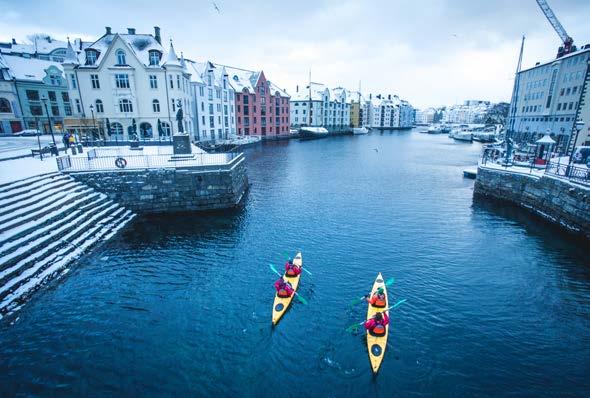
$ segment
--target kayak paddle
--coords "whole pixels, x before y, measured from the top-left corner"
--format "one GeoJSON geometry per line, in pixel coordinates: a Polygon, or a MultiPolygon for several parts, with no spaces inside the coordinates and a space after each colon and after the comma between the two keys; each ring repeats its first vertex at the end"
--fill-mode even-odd
{"type": "MultiPolygon", "coordinates": [[[[294,293],[301,302],[306,305],[308,304],[307,300],[304,299],[300,294],[295,291],[294,292],[294,293]]],[[[276,273],[279,277],[283,278],[283,274],[282,276],[276,269],[273,264],[269,264],[270,267],[273,272],[276,273]]]]}
{"type": "MultiPolygon", "coordinates": [[[[309,274],[310,276],[313,275],[311,272],[302,266],[302,270],[309,274]]],[[[283,255],[287,257],[289,260],[291,257],[291,256],[285,252],[283,252],[283,255]]]]}
{"type": "MultiPolygon", "coordinates": [[[[366,321],[365,319],[365,321],[358,323],[356,323],[346,328],[347,333],[348,332],[356,332],[360,326],[364,325],[366,321]]],[[[407,301],[407,299],[402,299],[395,304],[389,307],[385,308],[381,311],[379,312],[384,312],[395,308],[407,301]]]]}
{"type": "MultiPolygon", "coordinates": [[[[357,305],[365,300],[366,296],[363,296],[362,298],[356,299],[352,301],[351,306],[357,305]]],[[[390,286],[394,283],[395,279],[392,277],[393,278],[389,278],[385,283],[385,286],[389,287],[390,286]]]]}

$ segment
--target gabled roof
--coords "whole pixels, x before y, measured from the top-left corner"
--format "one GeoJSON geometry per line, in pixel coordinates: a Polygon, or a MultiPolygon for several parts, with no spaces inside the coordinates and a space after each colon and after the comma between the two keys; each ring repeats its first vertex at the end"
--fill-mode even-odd
{"type": "Polygon", "coordinates": [[[79,65],[79,61],[77,55],[73,49],[73,48],[68,38],[68,45],[66,51],[66,53],[63,64],[79,65]]]}
{"type": "Polygon", "coordinates": [[[106,34],[86,48],[86,50],[94,49],[99,53],[95,65],[85,65],[85,51],[81,52],[78,56],[80,67],[95,68],[99,66],[103,60],[110,47],[117,39],[121,39],[143,65],[149,68],[149,50],[156,50],[163,54],[166,53],[165,52],[161,44],[150,34],[132,34],[134,35],[114,33],[115,34],[106,34]]]}
{"type": "Polygon", "coordinates": [[[4,63],[9,69],[9,73],[11,77],[17,80],[21,80],[38,82],[42,82],[46,75],[46,70],[53,66],[63,73],[63,69],[60,63],[32,58],[24,58],[19,56],[3,55],[4,63]]]}

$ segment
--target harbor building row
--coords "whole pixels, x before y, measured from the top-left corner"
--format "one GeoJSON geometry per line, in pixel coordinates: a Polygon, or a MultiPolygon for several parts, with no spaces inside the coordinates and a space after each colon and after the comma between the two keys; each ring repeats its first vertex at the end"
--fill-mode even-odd
{"type": "Polygon", "coordinates": [[[0,134],[8,134],[30,129],[76,132],[83,137],[117,140],[141,139],[150,140],[168,140],[179,129],[175,117],[181,108],[183,129],[197,142],[224,139],[234,136],[258,136],[264,138],[277,138],[290,135],[290,129],[305,126],[320,126],[332,131],[347,131],[355,127],[388,128],[405,128],[413,125],[413,107],[396,96],[366,98],[357,91],[351,91],[342,87],[330,88],[320,83],[312,83],[292,96],[267,77],[263,70],[253,71],[212,62],[187,59],[175,49],[173,43],[163,44],[159,27],[154,27],[153,33],[143,34],[130,27],[125,33],[115,33],[107,26],[103,35],[94,42],[77,40],[63,42],[44,35],[33,35],[32,44],[0,43],[0,134]]]}

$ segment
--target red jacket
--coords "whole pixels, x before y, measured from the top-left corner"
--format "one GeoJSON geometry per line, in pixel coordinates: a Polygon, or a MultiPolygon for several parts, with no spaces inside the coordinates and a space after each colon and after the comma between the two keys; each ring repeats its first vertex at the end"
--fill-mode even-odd
{"type": "MultiPolygon", "coordinates": [[[[375,319],[374,317],[366,321],[364,325],[367,330],[372,330],[378,323],[375,319]]],[[[389,318],[387,314],[382,312],[383,318],[381,322],[378,322],[385,326],[389,324],[389,318]]]]}
{"type": "Polygon", "coordinates": [[[274,285],[277,292],[278,292],[282,289],[284,289],[290,295],[288,296],[292,295],[293,291],[294,291],[290,284],[289,284],[285,282],[284,281],[282,277],[276,281],[274,285]]]}
{"type": "Polygon", "coordinates": [[[300,274],[301,272],[301,268],[293,264],[291,264],[287,261],[285,265],[285,272],[289,271],[289,269],[292,269],[295,275],[296,276],[300,274]]]}

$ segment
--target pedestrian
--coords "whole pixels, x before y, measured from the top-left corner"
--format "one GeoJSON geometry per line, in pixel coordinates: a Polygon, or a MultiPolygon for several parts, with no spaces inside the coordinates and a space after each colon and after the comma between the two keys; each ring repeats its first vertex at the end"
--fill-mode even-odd
{"type": "Polygon", "coordinates": [[[64,150],[66,155],[67,153],[67,151],[70,145],[69,136],[71,135],[67,132],[65,132],[62,137],[62,141],[64,145],[64,150]]]}

